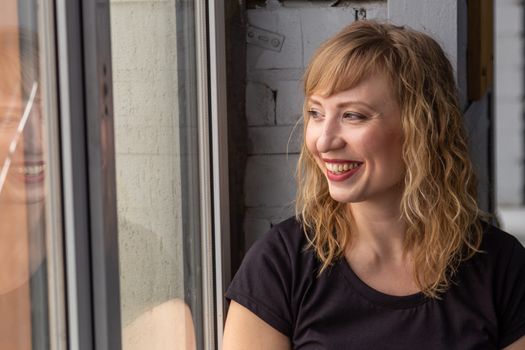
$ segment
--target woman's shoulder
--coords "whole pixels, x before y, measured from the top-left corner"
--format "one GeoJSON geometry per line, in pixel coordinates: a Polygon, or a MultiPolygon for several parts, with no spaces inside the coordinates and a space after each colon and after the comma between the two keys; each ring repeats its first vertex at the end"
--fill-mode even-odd
{"type": "Polygon", "coordinates": [[[291,336],[293,317],[291,305],[296,296],[315,275],[312,271],[315,264],[315,255],[306,249],[307,240],[301,223],[296,218],[292,217],[275,225],[251,246],[241,264],[226,293],[226,298],[237,302],[242,305],[285,335],[291,336]]]}
{"type": "Polygon", "coordinates": [[[525,248],[516,237],[491,224],[483,223],[484,229],[482,244],[480,248],[481,252],[477,256],[477,261],[482,262],[477,268],[479,272],[478,276],[485,276],[485,278],[478,278],[478,282],[482,280],[488,281],[488,285],[478,286],[477,290],[481,290],[489,294],[491,303],[488,305],[493,305],[497,319],[498,327],[501,331],[499,342],[500,348],[507,346],[525,334],[525,248]]]}
{"type": "Polygon", "coordinates": [[[525,263],[525,248],[517,238],[511,234],[497,227],[486,222],[482,222],[483,232],[483,236],[480,250],[488,255],[491,260],[495,259],[499,260],[518,259],[525,263]]]}
{"type": "Polygon", "coordinates": [[[271,234],[273,232],[277,233],[275,234],[283,235],[284,238],[288,240],[299,240],[304,237],[304,227],[300,220],[296,216],[292,216],[278,223],[273,225],[271,230],[267,233],[271,234]]]}
{"type": "Polygon", "coordinates": [[[254,243],[250,249],[250,251],[267,252],[272,254],[279,253],[285,254],[291,257],[301,253],[304,250],[308,243],[303,225],[295,216],[293,216],[272,226],[272,228],[254,243]]]}
{"type": "Polygon", "coordinates": [[[319,266],[319,262],[314,249],[309,246],[306,231],[302,223],[295,217],[291,217],[276,224],[265,234],[254,243],[248,250],[239,269],[238,275],[241,276],[246,272],[254,273],[257,271],[259,276],[264,273],[269,280],[277,278],[288,282],[293,280],[297,283],[307,283],[315,276],[319,266]]]}
{"type": "Polygon", "coordinates": [[[478,287],[487,290],[491,290],[497,294],[500,294],[513,289],[522,293],[521,298],[525,299],[525,248],[519,240],[511,234],[491,224],[482,222],[483,234],[481,244],[477,253],[470,259],[463,263],[466,278],[478,287]],[[520,288],[515,289],[519,284],[520,288]]]}

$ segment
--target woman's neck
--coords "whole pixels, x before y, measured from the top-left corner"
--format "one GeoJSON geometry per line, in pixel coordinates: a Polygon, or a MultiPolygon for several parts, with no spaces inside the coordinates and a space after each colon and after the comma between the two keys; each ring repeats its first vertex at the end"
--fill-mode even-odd
{"type": "Polygon", "coordinates": [[[347,208],[352,219],[351,222],[352,237],[350,249],[357,250],[374,259],[382,259],[398,261],[406,259],[404,248],[404,242],[407,225],[401,215],[399,199],[391,201],[383,201],[380,203],[374,203],[370,201],[355,203],[349,203],[347,208]]]}
{"type": "Polygon", "coordinates": [[[28,281],[31,275],[41,263],[45,255],[45,238],[44,233],[45,227],[45,223],[43,219],[43,204],[31,204],[31,205],[0,202],[0,295],[20,286],[28,281]]]}
{"type": "Polygon", "coordinates": [[[404,243],[407,225],[401,217],[399,204],[392,203],[388,205],[373,205],[369,202],[348,204],[348,209],[352,218],[351,222],[352,238],[349,245],[345,251],[345,259],[356,274],[369,286],[383,293],[400,296],[413,294],[421,291],[414,277],[415,267],[412,252],[406,251],[404,243]]]}

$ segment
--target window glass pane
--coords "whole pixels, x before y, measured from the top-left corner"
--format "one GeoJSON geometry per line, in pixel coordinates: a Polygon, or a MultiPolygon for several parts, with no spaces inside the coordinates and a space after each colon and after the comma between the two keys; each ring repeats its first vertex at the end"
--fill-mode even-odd
{"type": "Polygon", "coordinates": [[[111,0],[111,12],[117,184],[117,197],[119,221],[119,239],[121,304],[123,349],[145,349],[162,345],[162,348],[183,349],[202,348],[202,333],[200,271],[198,190],[199,186],[195,78],[193,4],[185,1],[165,0],[111,0]]]}
{"type": "Polygon", "coordinates": [[[52,38],[51,26],[44,32],[42,19],[47,17],[41,12],[49,7],[37,8],[36,2],[28,1],[4,0],[0,14],[0,349],[49,349],[51,344],[58,345],[57,339],[51,339],[50,330],[63,329],[56,324],[57,318],[50,322],[50,314],[62,319],[55,311],[63,308],[56,303],[63,303],[63,297],[57,297],[56,281],[61,281],[61,266],[57,271],[50,261],[49,252],[61,254],[53,249],[61,234],[51,223],[57,218],[51,218],[49,212],[59,213],[59,207],[53,200],[60,197],[57,186],[50,190],[51,176],[56,182],[58,163],[49,161],[51,152],[57,152],[56,146],[50,147],[48,135],[52,130],[51,124],[56,126],[56,114],[49,113],[56,100],[54,89],[50,90],[50,77],[53,72],[47,68],[53,66],[46,49],[41,44],[44,38],[52,38]],[[50,211],[51,203],[57,207],[50,211]]]}

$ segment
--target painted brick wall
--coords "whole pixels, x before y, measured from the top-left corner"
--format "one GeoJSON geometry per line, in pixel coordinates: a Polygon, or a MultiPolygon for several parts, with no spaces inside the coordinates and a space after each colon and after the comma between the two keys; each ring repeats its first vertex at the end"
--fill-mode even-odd
{"type": "Polygon", "coordinates": [[[498,213],[503,228],[507,231],[518,236],[525,245],[525,121],[523,100],[525,96],[524,77],[524,10],[524,1],[512,0],[495,1],[495,73],[496,87],[495,102],[496,124],[496,184],[498,213]]]}
{"type": "Polygon", "coordinates": [[[365,9],[367,19],[387,19],[387,1],[347,2],[341,7],[332,7],[328,5],[295,2],[283,3],[270,0],[265,8],[251,9],[247,11],[248,24],[285,36],[281,52],[276,52],[249,43],[247,48],[246,117],[247,117],[249,145],[244,187],[246,208],[244,221],[245,243],[247,248],[274,224],[294,214],[295,181],[294,176],[303,133],[301,119],[303,97],[301,83],[302,74],[311,56],[318,45],[346,25],[354,22],[358,9],[365,9]]]}
{"type": "Polygon", "coordinates": [[[496,148],[497,202],[499,207],[525,205],[523,196],[525,183],[524,184],[525,139],[524,141],[525,129],[523,111],[524,85],[524,74],[523,70],[524,60],[523,36],[524,28],[523,18],[524,14],[523,3],[517,0],[497,0],[495,4],[495,71],[496,87],[495,102],[496,124],[496,148]]]}

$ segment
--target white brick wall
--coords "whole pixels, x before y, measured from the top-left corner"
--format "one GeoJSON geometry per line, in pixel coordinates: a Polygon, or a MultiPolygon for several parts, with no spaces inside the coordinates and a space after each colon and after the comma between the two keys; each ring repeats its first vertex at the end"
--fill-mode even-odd
{"type": "MultiPolygon", "coordinates": [[[[523,105],[522,100],[524,96],[523,47],[523,7],[518,0],[503,0],[495,2],[495,79],[496,91],[495,95],[496,139],[496,168],[497,202],[499,207],[513,207],[523,204],[524,171],[524,141],[525,127],[523,120],[523,105]]],[[[525,226],[525,217],[522,224],[525,226]]]]}
{"type": "Polygon", "coordinates": [[[524,26],[523,19],[524,13],[523,2],[516,0],[501,0],[495,2],[495,78],[496,92],[495,96],[496,138],[496,182],[498,214],[503,228],[509,232],[516,235],[525,243],[525,205],[523,196],[525,183],[525,153],[525,131],[523,98],[525,93],[524,86],[524,69],[523,44],[524,26]]]}

